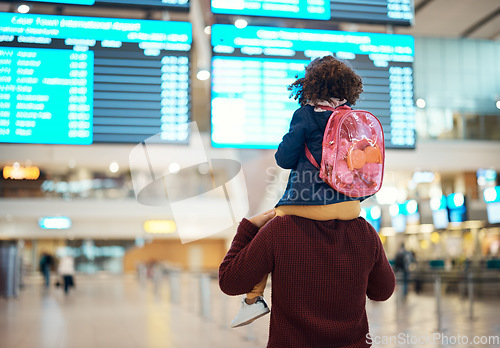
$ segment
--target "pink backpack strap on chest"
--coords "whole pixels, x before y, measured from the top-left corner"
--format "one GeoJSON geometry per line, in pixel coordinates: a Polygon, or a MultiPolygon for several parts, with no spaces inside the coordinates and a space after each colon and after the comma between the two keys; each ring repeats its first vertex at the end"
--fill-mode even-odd
{"type": "Polygon", "coordinates": [[[320,169],[320,167],[319,165],[308,148],[306,144],[305,145],[305,152],[308,159],[317,169],[320,169]]]}
{"type": "MultiPolygon", "coordinates": [[[[305,144],[305,150],[306,156],[311,163],[312,164],[318,169],[320,169],[320,166],[315,159],[310,151],[307,146],[307,144],[305,144]]],[[[332,112],[336,109],[332,107],[325,105],[319,105],[320,108],[328,111],[332,111],[332,112]]]]}
{"type": "MultiPolygon", "coordinates": [[[[306,148],[305,147],[306,156],[309,161],[314,166],[319,169],[320,169],[320,167],[318,163],[307,146],[307,144],[304,144],[306,148]]],[[[320,108],[327,111],[335,111],[335,108],[332,107],[327,105],[319,105],[320,108]]]]}

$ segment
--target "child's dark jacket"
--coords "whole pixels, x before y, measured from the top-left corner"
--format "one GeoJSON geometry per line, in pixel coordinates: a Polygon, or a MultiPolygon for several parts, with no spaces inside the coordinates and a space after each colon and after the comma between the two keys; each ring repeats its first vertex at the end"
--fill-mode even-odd
{"type": "Polygon", "coordinates": [[[322,143],[324,132],[328,121],[332,111],[315,112],[313,105],[305,105],[296,110],[291,121],[289,132],[284,135],[275,156],[278,165],[284,169],[291,169],[285,193],[276,206],[285,205],[321,205],[332,204],[350,200],[360,200],[360,198],[352,198],[344,195],[336,191],[319,177],[319,171],[308,159],[305,153],[305,145],[306,143],[311,153],[319,165],[321,163],[322,153],[322,143]]]}

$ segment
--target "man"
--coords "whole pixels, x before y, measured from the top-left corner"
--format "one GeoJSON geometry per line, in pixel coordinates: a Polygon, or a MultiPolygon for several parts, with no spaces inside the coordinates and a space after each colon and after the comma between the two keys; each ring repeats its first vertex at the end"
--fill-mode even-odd
{"type": "Polygon", "coordinates": [[[243,219],[231,246],[219,269],[219,284],[222,291],[230,296],[248,293],[267,273],[272,273],[272,306],[268,347],[304,348],[311,347],[369,347],[367,340],[368,324],[365,306],[367,297],[376,301],[384,301],[392,295],[395,285],[394,273],[386,258],[381,241],[372,226],[361,217],[349,220],[334,220],[319,221],[293,215],[276,216],[273,210],[248,219],[243,219]]]}

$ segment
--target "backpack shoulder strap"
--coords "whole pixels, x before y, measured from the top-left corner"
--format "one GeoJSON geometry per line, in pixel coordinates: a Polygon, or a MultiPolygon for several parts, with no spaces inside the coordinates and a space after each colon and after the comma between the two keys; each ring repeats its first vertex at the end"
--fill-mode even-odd
{"type": "MultiPolygon", "coordinates": [[[[305,152],[308,159],[317,169],[320,169],[320,167],[310,151],[307,146],[307,144],[303,144],[305,145],[305,152]]],[[[321,105],[320,107],[328,111],[332,111],[332,115],[336,109],[341,109],[341,108],[349,110],[351,109],[350,106],[346,105],[341,105],[336,108],[321,105]]]]}
{"type": "Polygon", "coordinates": [[[308,148],[306,144],[305,145],[305,152],[308,159],[316,168],[320,169],[320,167],[317,162],[308,148]]]}

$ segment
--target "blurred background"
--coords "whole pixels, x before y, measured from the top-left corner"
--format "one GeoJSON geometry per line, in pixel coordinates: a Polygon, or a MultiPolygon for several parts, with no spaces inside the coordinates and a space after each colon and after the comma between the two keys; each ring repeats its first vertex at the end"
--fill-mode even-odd
{"type": "Polygon", "coordinates": [[[240,300],[223,296],[216,285],[217,270],[235,233],[235,221],[273,207],[284,190],[289,173],[275,165],[274,153],[298,104],[290,98],[286,88],[313,58],[331,54],[349,63],[363,79],[364,91],[355,107],[369,110],[381,120],[385,131],[386,155],[384,183],[379,193],[362,203],[362,214],[376,228],[393,266],[402,243],[406,251],[407,271],[398,272],[398,294],[384,307],[369,307],[369,320],[377,334],[393,334],[404,330],[420,334],[443,330],[500,336],[500,327],[493,321],[500,293],[500,6],[498,0],[375,0],[370,1],[314,0],[261,1],[188,0],[79,0],[71,1],[0,1],[0,262],[0,322],[13,330],[0,329],[8,347],[74,347],[78,339],[82,346],[133,347],[197,347],[204,342],[209,346],[265,346],[267,331],[265,320],[235,333],[226,327],[240,300]],[[83,310],[114,302],[115,321],[131,315],[137,319],[112,330],[105,319],[84,335],[78,329],[82,324],[68,308],[83,310]],[[74,259],[75,283],[70,303],[54,285],[60,260],[69,255],[74,259]],[[43,258],[51,255],[49,288],[44,290],[43,258]],[[37,315],[48,314],[54,327],[48,329],[30,315],[27,307],[37,315]],[[28,339],[21,334],[28,322],[40,328],[28,339]],[[158,317],[145,322],[139,319],[147,307],[158,317]],[[152,184],[167,179],[165,193],[152,184]],[[187,199],[189,209],[175,204],[187,199]],[[192,338],[193,324],[201,335],[192,338]],[[420,305],[429,316],[415,312],[420,305]],[[383,313],[384,321],[371,319],[383,313]]]}

